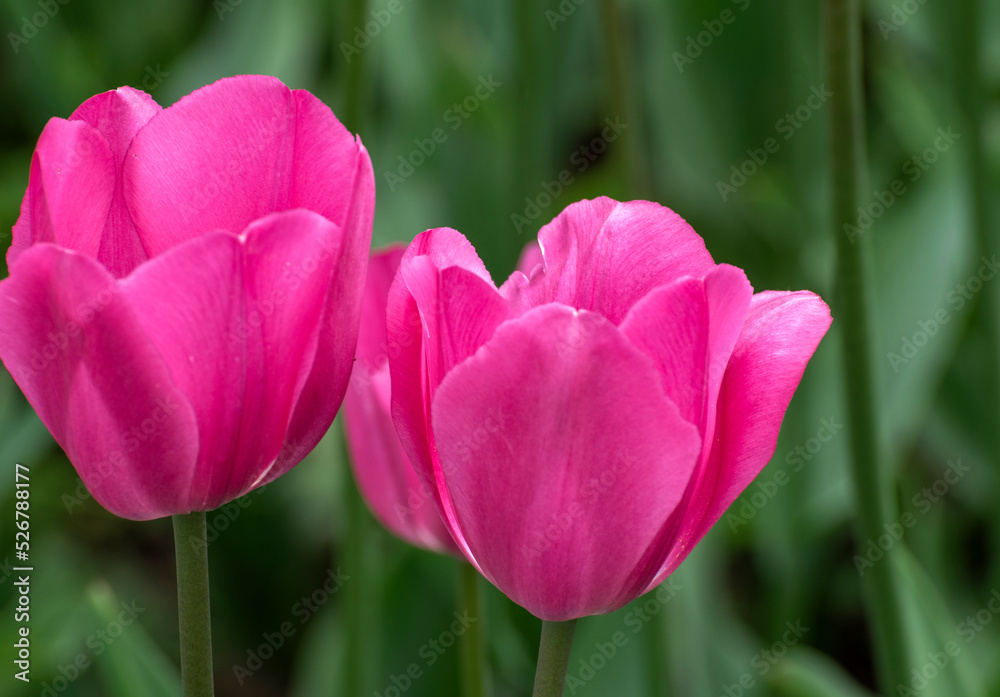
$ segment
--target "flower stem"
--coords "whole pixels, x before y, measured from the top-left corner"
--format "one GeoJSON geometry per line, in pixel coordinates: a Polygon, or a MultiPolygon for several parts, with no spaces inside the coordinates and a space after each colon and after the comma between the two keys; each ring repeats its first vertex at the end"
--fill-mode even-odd
{"type": "Polygon", "coordinates": [[[666,613],[661,613],[658,617],[652,618],[646,639],[646,653],[647,675],[649,682],[650,697],[669,697],[669,662],[667,652],[667,618],[666,613]]]}
{"type": "MultiPolygon", "coordinates": [[[[832,95],[830,99],[830,154],[833,194],[832,216],[838,256],[838,267],[841,301],[838,316],[844,343],[844,364],[854,482],[858,507],[858,548],[883,533],[882,526],[897,519],[889,472],[880,454],[878,413],[874,393],[874,374],[870,351],[870,307],[868,271],[869,237],[851,238],[843,226],[855,219],[862,191],[867,191],[863,100],[861,82],[860,0],[825,0],[826,56],[827,81],[832,95]]],[[[895,694],[897,685],[908,684],[908,654],[901,599],[898,594],[894,559],[898,549],[864,573],[869,585],[869,612],[875,634],[875,644],[880,647],[879,662],[883,694],[895,694]]]]}
{"type": "Polygon", "coordinates": [[[533,697],[562,697],[571,649],[576,619],[563,622],[543,622],[533,693],[533,697]]]}
{"type": "Polygon", "coordinates": [[[479,574],[471,564],[459,561],[459,612],[467,612],[473,621],[460,638],[462,696],[467,697],[485,697],[489,691],[487,683],[488,675],[483,640],[482,606],[479,589],[479,574]]]}
{"type": "Polygon", "coordinates": [[[190,514],[173,516],[178,587],[178,604],[182,693],[183,697],[210,697],[214,694],[213,681],[209,588],[206,531],[206,516],[204,512],[195,512],[190,514]]]}

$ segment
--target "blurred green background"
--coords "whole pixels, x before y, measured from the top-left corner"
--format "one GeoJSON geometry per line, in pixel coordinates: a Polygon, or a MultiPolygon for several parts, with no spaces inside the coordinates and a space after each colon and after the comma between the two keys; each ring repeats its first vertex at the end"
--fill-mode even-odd
{"type": "MultiPolygon", "coordinates": [[[[0,246],[6,248],[27,182],[33,144],[50,116],[66,117],[89,96],[125,84],[145,89],[163,106],[224,75],[265,72],[318,95],[361,137],[371,154],[377,182],[376,247],[438,225],[456,227],[473,241],[496,280],[506,278],[524,244],[563,207],[583,197],[649,198],[677,210],[705,239],[716,260],[744,267],[756,290],[807,288],[836,303],[834,234],[831,224],[820,3],[791,0],[557,0],[507,2],[372,0],[359,19],[355,6],[302,1],[2,0],[0,22],[6,38],[0,50],[0,246]],[[418,152],[438,127],[446,134],[429,155],[418,152]]],[[[860,239],[873,250],[875,324],[872,339],[886,467],[893,473],[900,514],[913,514],[902,544],[891,540],[899,580],[916,667],[931,679],[907,686],[919,695],[1000,695],[1000,627],[988,605],[1000,586],[998,323],[1000,280],[970,281],[1000,250],[996,226],[1000,156],[1000,2],[870,0],[864,6],[864,67],[870,176],[860,239]],[[944,668],[926,668],[950,641],[960,649],[944,668]]],[[[791,405],[773,461],[673,577],[674,594],[579,623],[570,672],[573,695],[867,695],[876,692],[875,661],[857,559],[869,541],[856,539],[837,313],[791,405]],[[620,630],[627,640],[605,664],[591,657],[620,630]],[[652,681],[670,683],[668,692],[652,692],[652,681]]],[[[209,518],[217,695],[338,695],[346,661],[360,660],[364,695],[458,695],[458,650],[427,650],[450,625],[455,604],[456,562],[407,547],[381,530],[365,511],[360,530],[349,524],[353,490],[337,423],[322,444],[289,475],[209,518]],[[323,584],[330,569],[351,577],[313,613],[300,603],[323,584]],[[363,613],[361,636],[349,638],[344,626],[351,606],[363,613]],[[286,621],[295,629],[274,651],[260,648],[286,621]],[[400,678],[413,663],[421,674],[408,684],[400,678]]],[[[0,618],[0,695],[178,695],[176,608],[171,522],[137,523],[114,518],[81,492],[72,468],[5,372],[0,380],[0,618]],[[31,686],[13,680],[13,463],[30,465],[33,564],[31,686]],[[137,621],[119,623],[122,602],[134,605],[137,621]]],[[[529,695],[540,623],[490,588],[485,618],[495,696],[529,695]]]]}

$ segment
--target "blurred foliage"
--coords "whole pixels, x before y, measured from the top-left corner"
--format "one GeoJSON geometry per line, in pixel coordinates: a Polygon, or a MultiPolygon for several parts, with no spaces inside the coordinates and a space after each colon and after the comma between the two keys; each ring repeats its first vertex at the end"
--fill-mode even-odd
{"type": "MultiPolygon", "coordinates": [[[[7,37],[0,51],[0,235],[6,248],[26,184],[33,145],[49,117],[66,115],[92,94],[126,84],[146,89],[164,106],[216,78],[239,73],[268,73],[313,92],[342,113],[353,42],[364,56],[359,131],[373,158],[378,194],[374,244],[408,239],[426,227],[455,226],[471,239],[497,280],[507,277],[523,245],[564,206],[584,196],[647,197],[676,209],[703,235],[716,260],[744,267],[756,289],[810,289],[835,300],[833,234],[828,221],[825,113],[807,102],[822,85],[819,4],[785,0],[557,0],[481,3],[465,0],[390,3],[372,0],[363,26],[349,24],[346,7],[310,0],[108,1],[2,0],[0,22],[7,37]],[[418,165],[411,154],[438,127],[448,136],[418,165]],[[600,141],[608,118],[626,125],[612,142],[600,141]],[[473,97],[480,80],[499,84],[485,97],[473,97]],[[732,169],[758,170],[737,186],[732,169]],[[723,198],[719,181],[738,187],[723,198]]],[[[919,668],[953,640],[962,649],[918,694],[1000,696],[1000,621],[970,633],[966,618],[981,613],[1000,584],[998,352],[987,298],[1000,293],[998,280],[959,304],[956,293],[1000,247],[996,232],[1000,150],[1000,3],[982,0],[980,72],[985,103],[980,114],[969,110],[969,34],[951,3],[871,0],[864,5],[871,199],[900,179],[906,188],[863,235],[874,251],[876,325],[873,336],[888,465],[897,477],[900,513],[914,513],[898,563],[919,668]],[[942,481],[951,459],[970,469],[925,509],[921,491],[942,481]],[[948,318],[910,357],[904,348],[941,309],[948,318]],[[928,162],[939,129],[960,137],[928,162]],[[976,234],[976,184],[986,195],[986,222],[976,234]]],[[[855,542],[847,431],[820,442],[822,421],[846,421],[836,320],[792,402],[773,461],[673,578],[680,589],[667,603],[643,599],[617,613],[580,622],[570,669],[576,695],[646,695],[651,680],[669,676],[672,695],[717,695],[745,681],[746,695],[862,696],[875,692],[874,664],[855,555],[868,541],[855,542]],[[588,678],[593,654],[619,630],[629,641],[588,678]],[[786,651],[787,622],[809,628],[786,651]]],[[[456,562],[406,547],[368,519],[360,539],[363,574],[344,566],[349,477],[337,426],[292,474],[208,518],[217,533],[210,547],[217,695],[336,695],[351,637],[345,635],[346,595],[333,594],[314,614],[299,604],[338,569],[365,588],[364,695],[382,694],[414,663],[421,672],[406,695],[457,695],[457,650],[430,659],[426,646],[448,628],[455,605],[456,562]],[[276,649],[263,648],[286,621],[295,629],[276,649]],[[241,686],[233,666],[252,667],[241,686]]],[[[78,490],[79,479],[5,372],[0,384],[0,491],[3,549],[10,550],[14,462],[32,468],[32,686],[4,677],[4,695],[178,695],[173,546],[169,520],[135,523],[114,518],[78,490]],[[109,643],[121,602],[144,610],[109,643]]],[[[486,615],[495,696],[529,694],[540,623],[489,588],[486,615]]],[[[8,627],[16,596],[6,550],[0,557],[0,628],[8,627]]],[[[10,669],[14,649],[3,633],[0,663],[10,669]]]]}

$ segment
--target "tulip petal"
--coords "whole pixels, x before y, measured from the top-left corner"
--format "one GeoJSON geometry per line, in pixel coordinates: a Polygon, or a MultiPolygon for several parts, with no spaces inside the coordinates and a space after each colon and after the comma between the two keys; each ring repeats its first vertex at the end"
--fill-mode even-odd
{"type": "Polygon", "coordinates": [[[750,306],[753,290],[741,269],[727,265],[719,265],[703,279],[685,278],[653,291],[634,306],[621,324],[621,329],[637,347],[654,360],[663,379],[666,393],[678,406],[685,420],[696,425],[706,441],[711,442],[717,396],[725,369],[750,306]]]}
{"type": "Polygon", "coordinates": [[[387,326],[392,388],[392,414],[401,443],[424,484],[433,493],[436,504],[447,521],[454,518],[441,480],[436,453],[430,438],[430,403],[440,381],[451,367],[471,354],[490,337],[495,327],[510,316],[510,310],[493,285],[488,273],[469,242],[458,231],[442,228],[419,234],[407,249],[389,292],[387,307],[387,326]]]}
{"type": "Polygon", "coordinates": [[[109,143],[114,158],[115,192],[101,236],[97,259],[118,278],[126,276],[148,257],[142,245],[123,196],[121,174],[127,151],[135,135],[161,108],[147,93],[129,87],[124,87],[91,97],[74,111],[69,120],[85,121],[101,133],[109,143]]]}
{"type": "Polygon", "coordinates": [[[374,179],[361,177],[361,161],[369,158],[364,150],[327,107],[310,94],[291,90],[273,76],[242,76],[224,79],[193,92],[155,116],[134,139],[124,170],[124,193],[145,248],[151,256],[211,229],[243,230],[252,222],[270,213],[300,207],[316,211],[347,231],[348,210],[352,205],[363,207],[374,200],[374,179]],[[352,204],[361,187],[366,204],[352,204]]]}
{"type": "Polygon", "coordinates": [[[48,244],[39,244],[21,254],[16,271],[0,285],[0,358],[75,467],[88,490],[103,507],[121,517],[144,520],[186,511],[186,494],[197,458],[198,428],[191,405],[173,381],[168,367],[142,328],[127,298],[116,286],[114,278],[95,259],[48,244]]]}
{"type": "Polygon", "coordinates": [[[725,370],[751,305],[753,290],[742,270],[728,265],[719,265],[702,279],[685,278],[657,289],[636,304],[621,325],[622,332],[656,364],[668,396],[677,404],[684,419],[698,427],[703,445],[698,467],[686,487],[685,498],[651,543],[643,560],[636,568],[625,595],[631,597],[641,594],[660,568],[673,545],[688,505],[699,489],[699,482],[705,475],[714,435],[718,397],[725,370]]]}
{"type": "Polygon", "coordinates": [[[362,362],[358,360],[344,403],[344,425],[351,456],[352,467],[360,490],[373,513],[386,528],[404,540],[431,550],[456,554],[458,551],[431,498],[411,464],[397,436],[390,414],[390,376],[387,362],[375,373],[362,378],[358,372],[362,362]]]}
{"type": "Polygon", "coordinates": [[[288,429],[285,448],[264,483],[272,481],[286,472],[312,450],[327,432],[341,405],[350,377],[356,349],[374,215],[374,177],[367,151],[359,144],[360,154],[357,159],[352,188],[355,192],[341,224],[340,253],[334,264],[320,317],[318,344],[307,380],[297,401],[288,429]]]}
{"type": "Polygon", "coordinates": [[[103,230],[111,208],[116,186],[113,154],[108,142],[96,129],[85,123],[54,118],[49,121],[39,138],[32,160],[28,187],[21,205],[20,216],[13,229],[13,240],[7,254],[8,267],[12,268],[17,259],[33,244],[49,242],[93,258],[97,257],[103,230]]]}
{"type": "Polygon", "coordinates": [[[405,246],[396,244],[389,247],[371,256],[366,277],[362,313],[357,345],[357,360],[354,367],[354,375],[369,374],[366,379],[388,364],[386,329],[386,298],[405,250],[405,246]]]}
{"type": "Polygon", "coordinates": [[[401,445],[391,418],[390,379],[386,333],[386,298],[406,247],[393,245],[373,254],[369,262],[361,324],[358,338],[357,357],[344,403],[344,424],[347,443],[351,453],[351,462],[358,486],[373,513],[387,529],[411,543],[436,551],[458,553],[456,548],[433,503],[401,445]]]}
{"type": "Polygon", "coordinates": [[[538,237],[545,261],[545,273],[532,281],[529,303],[533,305],[548,302],[558,302],[574,307],[598,312],[615,324],[619,324],[633,305],[655,288],[685,276],[702,277],[715,266],[701,237],[676,213],[655,203],[640,201],[621,203],[604,197],[572,204],[541,230],[538,237]]]}
{"type": "Polygon", "coordinates": [[[317,349],[319,328],[314,321],[321,313],[334,262],[339,252],[339,230],[325,218],[309,211],[295,210],[264,217],[239,237],[222,231],[205,234],[153,258],[122,283],[145,329],[163,355],[179,387],[187,394],[197,415],[201,436],[198,462],[189,499],[194,510],[209,510],[240,496],[261,483],[280,454],[293,405],[300,394],[317,349]]]}
{"type": "Polygon", "coordinates": [[[789,292],[766,291],[753,296],[750,309],[725,372],[719,394],[712,447],[701,478],[685,512],[675,544],[663,568],[648,587],[654,587],[673,571],[764,467],[774,453],[782,419],[809,361],[832,322],[828,306],[818,297],[809,291],[789,292]]]}
{"type": "Polygon", "coordinates": [[[480,570],[505,594],[543,620],[562,620],[610,611],[618,607],[621,589],[655,533],[679,501],[699,453],[697,430],[681,418],[675,405],[664,394],[654,365],[611,324],[597,314],[550,303],[499,326],[490,342],[447,374],[433,400],[433,430],[443,473],[463,538],[480,570]]]}

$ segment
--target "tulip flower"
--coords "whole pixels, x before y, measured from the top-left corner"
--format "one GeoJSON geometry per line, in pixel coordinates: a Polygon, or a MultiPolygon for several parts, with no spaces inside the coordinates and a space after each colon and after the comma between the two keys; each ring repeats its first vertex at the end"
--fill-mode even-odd
{"type": "Polygon", "coordinates": [[[812,354],[831,323],[828,306],[812,292],[754,292],[742,269],[714,262],[701,239],[679,215],[654,203],[599,199],[572,204],[539,232],[537,263],[529,272],[516,271],[498,289],[470,243],[457,231],[441,227],[418,235],[403,256],[388,297],[387,328],[393,416],[400,440],[463,555],[503,592],[542,620],[557,622],[613,611],[660,584],[680,563],[772,457],[783,415],[812,354]]]}
{"type": "Polygon", "coordinates": [[[386,337],[386,302],[389,288],[404,251],[404,246],[395,245],[372,254],[368,267],[356,359],[344,404],[345,435],[358,488],[372,512],[382,525],[402,539],[429,550],[459,554],[449,532],[401,446],[390,415],[390,379],[386,337]]]}
{"type": "Polygon", "coordinates": [[[163,110],[144,92],[124,87],[86,100],[68,119],[51,119],[39,138],[7,261],[10,274],[0,285],[0,358],[98,502],[120,517],[143,520],[172,515],[176,542],[182,688],[185,697],[213,694],[205,513],[279,477],[300,461],[328,430],[346,390],[355,349],[374,206],[374,178],[368,152],[315,96],[264,76],[242,76],[214,82],[163,110]]]}
{"type": "Polygon", "coordinates": [[[141,520],[215,508],[277,478],[301,460],[326,432],[346,391],[356,340],[374,203],[374,181],[368,152],[318,99],[268,76],[244,76],[220,80],[162,110],[146,93],[126,87],[90,98],[67,119],[52,118],[41,134],[31,164],[29,182],[7,256],[11,276],[0,284],[0,358],[100,504],[120,517],[141,520]]]}

